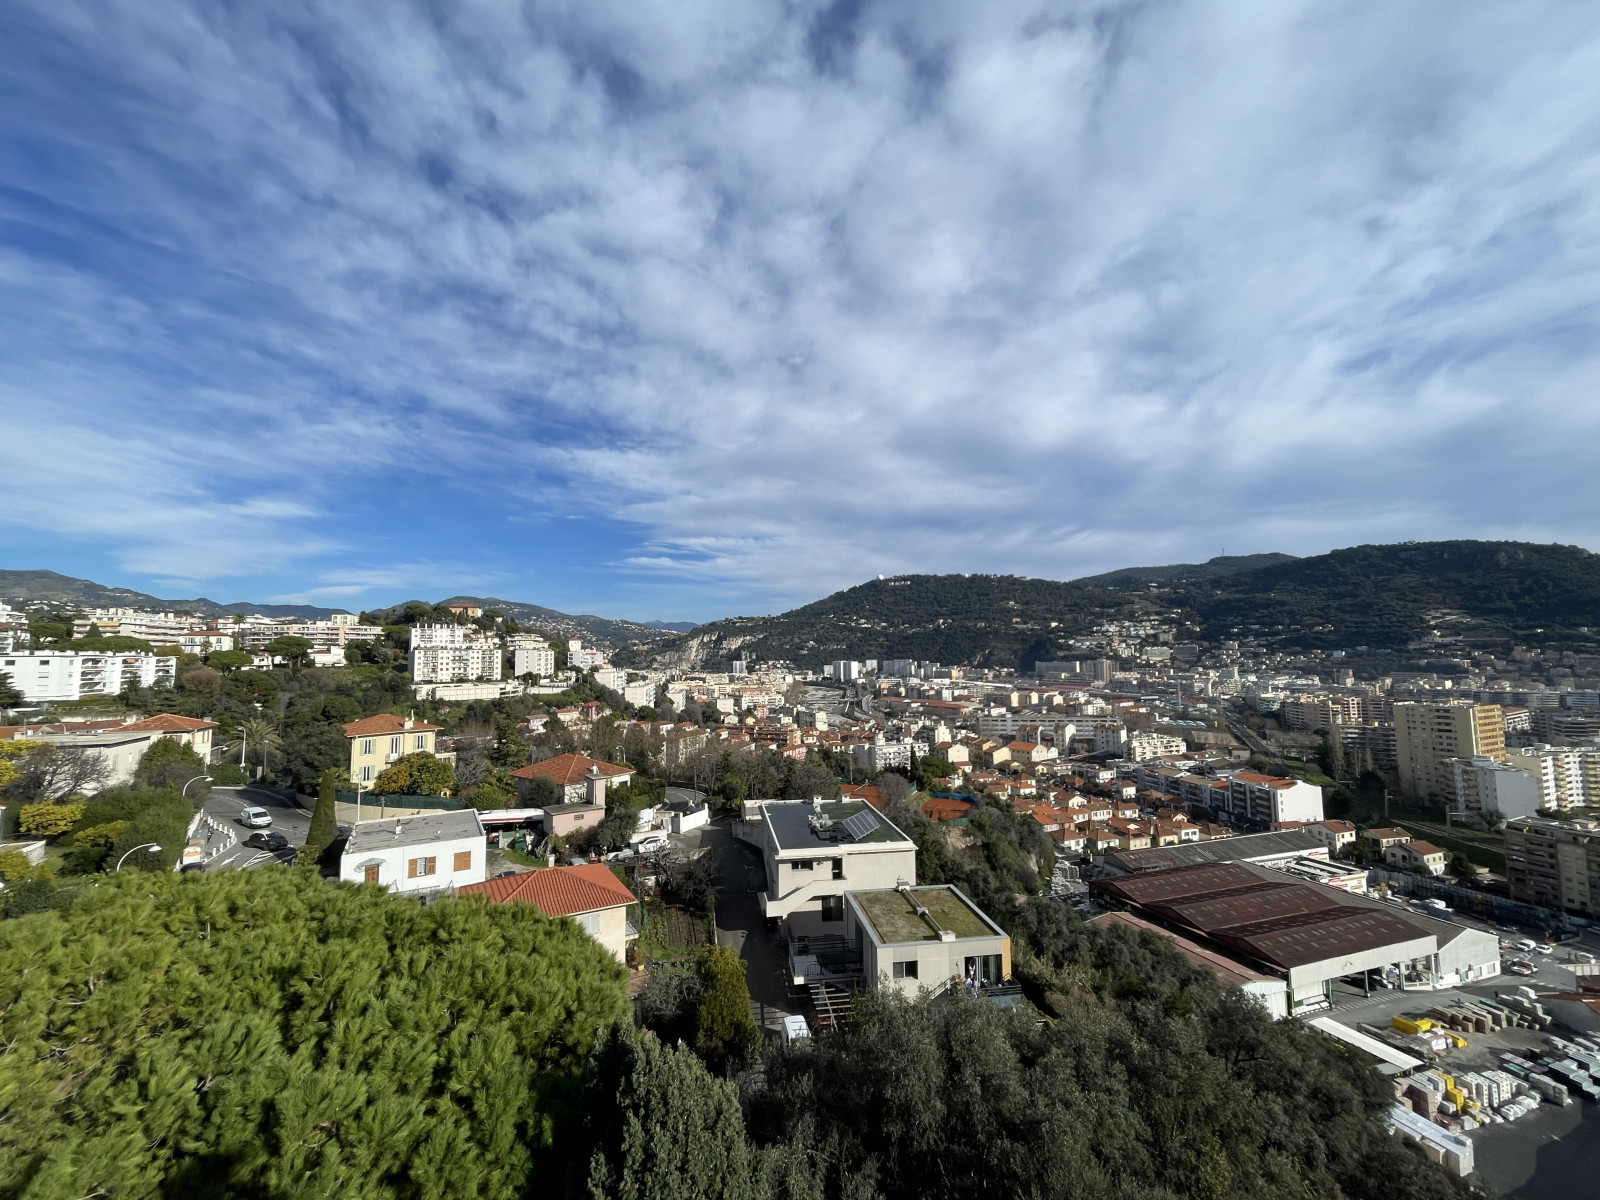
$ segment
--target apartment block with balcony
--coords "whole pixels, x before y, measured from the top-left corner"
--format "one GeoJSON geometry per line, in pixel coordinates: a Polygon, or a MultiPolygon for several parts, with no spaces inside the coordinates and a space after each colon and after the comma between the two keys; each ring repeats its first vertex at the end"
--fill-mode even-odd
{"type": "Polygon", "coordinates": [[[1600,822],[1587,819],[1558,820],[1539,817],[1522,817],[1507,822],[1504,835],[1507,879],[1513,899],[1547,908],[1562,909],[1591,918],[1600,913],[1600,822]]]}
{"type": "Polygon", "coordinates": [[[446,683],[484,680],[493,681],[502,678],[502,651],[498,638],[488,636],[473,626],[439,625],[416,625],[411,629],[408,668],[415,683],[446,683]]]}
{"type": "Polygon", "coordinates": [[[368,790],[380,772],[405,755],[420,752],[435,753],[435,738],[440,727],[417,721],[410,717],[402,718],[389,714],[379,715],[345,724],[342,728],[349,745],[349,773],[358,790],[368,790]]]}
{"type": "Polygon", "coordinates": [[[1465,817],[1476,817],[1483,821],[1536,814],[1542,803],[1540,780],[1515,766],[1485,757],[1448,759],[1454,775],[1453,812],[1465,817]]]}
{"type": "Polygon", "coordinates": [[[1503,715],[1501,706],[1461,700],[1441,702],[1396,702],[1393,709],[1400,790],[1407,795],[1450,803],[1455,793],[1454,759],[1487,758],[1498,761],[1506,760],[1503,715]]]}
{"type": "Polygon", "coordinates": [[[40,650],[28,652],[13,652],[0,657],[0,674],[7,675],[28,702],[66,702],[97,696],[116,696],[130,686],[151,687],[170,686],[174,678],[176,658],[142,653],[110,653],[91,651],[40,650]]]}

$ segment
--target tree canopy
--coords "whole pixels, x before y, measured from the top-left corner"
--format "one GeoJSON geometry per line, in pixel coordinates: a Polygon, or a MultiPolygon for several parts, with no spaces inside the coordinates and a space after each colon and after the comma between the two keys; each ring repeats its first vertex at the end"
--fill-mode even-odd
{"type": "Polygon", "coordinates": [[[535,1161],[568,1106],[590,1045],[625,1010],[621,968],[572,922],[547,920],[530,906],[447,900],[426,907],[374,888],[325,883],[300,870],[190,876],[121,874],[83,892],[71,909],[0,922],[0,1088],[8,1118],[0,1124],[0,1195],[158,1197],[165,1196],[516,1197],[529,1193],[535,1161]]]}
{"type": "Polygon", "coordinates": [[[441,796],[449,794],[455,787],[455,774],[451,765],[424,750],[403,756],[377,775],[372,790],[378,794],[441,796]]]}

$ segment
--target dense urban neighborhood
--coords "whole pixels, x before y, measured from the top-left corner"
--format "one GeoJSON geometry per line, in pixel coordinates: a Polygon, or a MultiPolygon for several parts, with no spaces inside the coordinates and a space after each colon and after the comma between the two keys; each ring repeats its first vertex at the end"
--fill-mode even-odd
{"type": "MultiPolygon", "coordinates": [[[[1501,1126],[1563,1122],[1561,1111],[1600,1099],[1600,740],[1600,657],[1470,648],[1432,634],[1374,673],[1367,649],[1276,649],[1256,624],[1200,639],[1181,615],[1065,623],[1049,657],[1012,667],[893,658],[673,660],[657,640],[600,645],[461,600],[319,616],[87,608],[18,599],[0,607],[0,795],[4,804],[0,957],[13,967],[68,929],[108,931],[139,903],[162,915],[134,929],[138,959],[198,953],[166,942],[201,922],[215,940],[214,994],[267,987],[251,939],[300,948],[279,962],[307,987],[333,946],[404,995],[437,977],[524,1066],[491,1086],[528,1133],[490,1162],[467,1113],[450,1149],[408,1132],[395,1144],[445,1170],[477,1170],[488,1193],[518,1195],[532,1172],[562,1172],[595,1195],[648,1194],[649,1173],[671,1168],[708,1196],[847,1194],[870,1178],[885,1197],[940,1194],[927,1156],[1011,1195],[1036,1177],[1186,1195],[1280,1195],[1315,1160],[1314,1194],[1444,1196],[1490,1181],[1501,1126]],[[1183,1153],[1139,1164],[1113,1153],[1108,1114],[1169,1129],[1183,1153]],[[519,977],[533,1007],[568,1006],[561,1028],[525,1029],[481,992],[519,977]],[[979,1042],[1010,1099],[950,1095],[979,1042]],[[1172,1112],[1130,1078],[1159,1076],[1209,1099],[1172,1112]],[[999,1120],[1024,1159],[996,1167],[983,1141],[999,1120]],[[917,1073],[861,1074],[884,1054],[915,1054],[917,1073]],[[1262,1103],[1300,1113],[1291,1131],[1243,1115],[1262,1103]],[[376,965],[417,940],[441,948],[405,967],[376,965]],[[1210,1132],[1222,1107],[1255,1132],[1220,1141],[1210,1132]],[[1073,1141],[1043,1131],[1083,1120],[1088,1104],[1101,1118],[1073,1141]],[[920,1143],[897,1124],[914,1119],[942,1127],[920,1143]],[[1299,1167],[1262,1148],[1292,1137],[1299,1167]],[[582,1101],[557,1100],[557,1076],[581,1085],[582,1101]],[[229,915],[262,904],[261,926],[229,915]],[[1259,1074],[1262,1056],[1294,1068],[1259,1074]]],[[[55,1153],[83,1167],[93,1138],[132,1136],[143,1117],[103,1111],[62,1066],[17,1082],[14,1097],[72,1094],[65,1148],[45,1149],[38,1115],[1,1129],[0,1191],[47,1176],[55,1153]]],[[[141,1033],[151,1062],[183,1075],[223,1069],[189,1018],[173,1014],[141,1033]]],[[[94,1186],[123,1195],[141,1174],[183,1170],[189,1153],[160,1138],[122,1160],[96,1163],[94,1186]]],[[[283,1160],[360,1194],[371,1155],[344,1136],[283,1160]]],[[[50,1009],[78,994],[69,955],[14,981],[6,1003],[50,1009]]],[[[474,1069],[464,1047],[431,1080],[394,1074],[415,1104],[434,1105],[474,1069]]],[[[186,1140],[240,1117],[221,1097],[185,1115],[186,1140]]],[[[276,1055],[335,1052],[332,1027],[275,1041],[276,1055]]],[[[49,1020],[22,1033],[46,1063],[65,1034],[49,1020]]],[[[426,1023],[371,1032],[373,1038],[449,1039],[426,1023]]],[[[116,1049],[95,1034],[96,1072],[116,1073],[116,1049]]],[[[263,1147],[228,1167],[240,1180],[261,1169],[263,1147]]],[[[307,1100],[306,1121],[332,1119],[332,1096],[307,1100]]]]}

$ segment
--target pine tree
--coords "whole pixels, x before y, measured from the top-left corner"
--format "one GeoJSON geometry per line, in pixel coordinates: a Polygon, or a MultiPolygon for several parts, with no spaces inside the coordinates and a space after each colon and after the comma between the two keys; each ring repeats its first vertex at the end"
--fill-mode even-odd
{"type": "Polygon", "coordinates": [[[594,1200],[753,1200],[766,1194],[756,1172],[734,1084],[714,1078],[690,1050],[663,1046],[653,1034],[619,1023],[601,1044],[594,1058],[584,1104],[584,1134],[592,1150],[588,1161],[573,1164],[580,1169],[587,1167],[586,1192],[594,1200]]]}
{"type": "Polygon", "coordinates": [[[336,809],[336,793],[341,784],[348,784],[349,776],[343,768],[330,768],[322,773],[318,781],[317,801],[314,809],[306,842],[300,853],[301,861],[313,863],[317,862],[323,853],[338,837],[336,809]]]}

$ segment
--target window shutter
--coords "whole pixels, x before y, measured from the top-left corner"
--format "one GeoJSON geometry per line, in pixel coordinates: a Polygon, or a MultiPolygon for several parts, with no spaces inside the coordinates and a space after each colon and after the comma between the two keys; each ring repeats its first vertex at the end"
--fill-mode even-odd
{"type": "Polygon", "coordinates": [[[408,861],[408,878],[416,878],[420,874],[419,870],[422,860],[416,859],[412,859],[408,861]]]}
{"type": "Polygon", "coordinates": [[[435,874],[437,869],[437,861],[436,857],[430,856],[422,860],[423,866],[422,874],[430,876],[435,874]]]}

